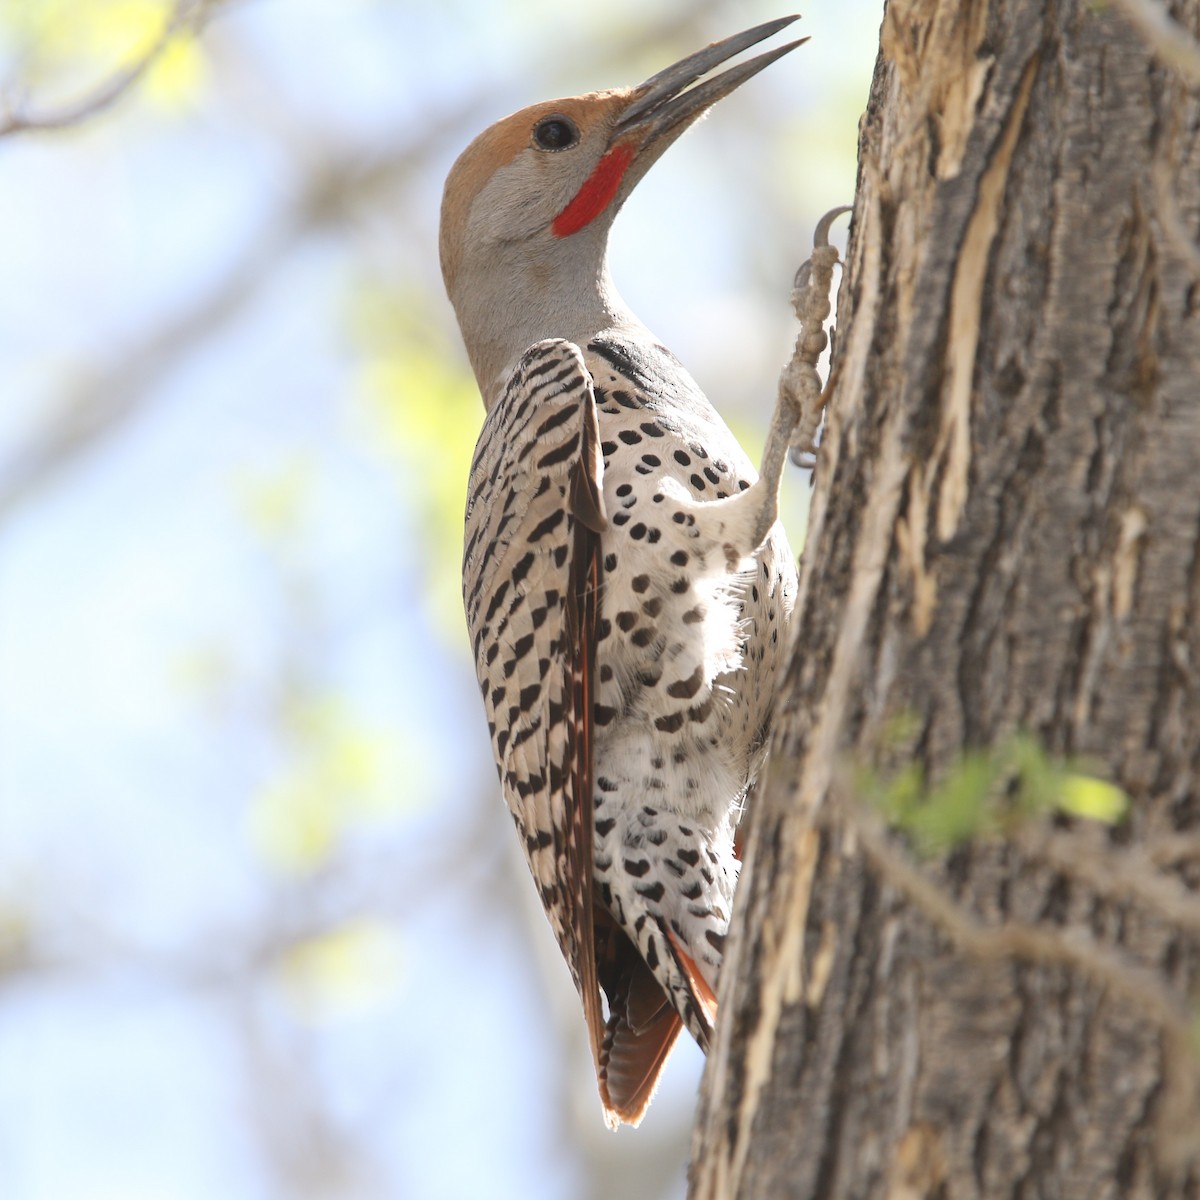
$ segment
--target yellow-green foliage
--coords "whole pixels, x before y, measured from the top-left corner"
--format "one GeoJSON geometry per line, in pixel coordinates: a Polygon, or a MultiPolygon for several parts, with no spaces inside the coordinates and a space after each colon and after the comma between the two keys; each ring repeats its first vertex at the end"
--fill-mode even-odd
{"type": "MultiPolygon", "coordinates": [[[[103,85],[116,74],[138,64],[160,41],[175,5],[167,0],[0,0],[0,31],[16,50],[17,73],[23,90],[37,97],[39,103],[78,99],[88,89],[103,85]]],[[[164,46],[139,84],[142,94],[159,107],[175,107],[190,101],[202,88],[206,79],[206,66],[202,47],[184,31],[164,46]]]]}
{"type": "Polygon", "coordinates": [[[1023,822],[1055,812],[1112,824],[1124,818],[1129,802],[1123,790],[1081,770],[1079,765],[1052,759],[1034,738],[1017,734],[991,749],[968,751],[931,786],[918,763],[910,763],[886,778],[868,769],[857,772],[858,793],[882,813],[888,822],[908,834],[919,853],[933,857],[972,839],[1010,835],[1023,822]]]}
{"type": "Polygon", "coordinates": [[[367,284],[355,291],[350,314],[351,334],[363,350],[357,385],[361,405],[385,452],[396,460],[398,481],[422,543],[418,550],[426,581],[425,596],[433,625],[455,648],[466,648],[460,581],[465,496],[470,463],[484,414],[476,384],[464,360],[429,316],[427,296],[398,294],[367,284]]]}
{"type": "Polygon", "coordinates": [[[310,1023],[320,1023],[365,1012],[385,1002],[395,990],[401,973],[402,959],[399,937],[394,927],[378,919],[358,917],[290,945],[275,964],[275,977],[289,1006],[298,1017],[310,1023]]]}
{"type": "Polygon", "coordinates": [[[332,697],[301,696],[284,701],[281,719],[288,759],[256,796],[249,811],[250,833],[259,851],[275,868],[290,872],[305,872],[320,869],[336,851],[339,842],[357,829],[391,818],[413,791],[421,791],[408,771],[404,788],[399,785],[400,773],[394,737],[388,731],[367,729],[343,704],[332,697]]]}

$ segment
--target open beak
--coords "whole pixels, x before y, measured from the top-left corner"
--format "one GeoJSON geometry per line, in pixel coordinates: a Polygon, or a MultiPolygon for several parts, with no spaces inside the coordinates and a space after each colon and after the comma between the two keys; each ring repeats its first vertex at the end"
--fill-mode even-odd
{"type": "Polygon", "coordinates": [[[632,99],[613,129],[613,141],[634,142],[640,148],[647,148],[672,134],[677,134],[714,104],[770,64],[808,40],[803,38],[757,56],[695,86],[690,86],[717,66],[789,25],[799,18],[796,14],[768,22],[710,45],[659,72],[633,90],[632,99]]]}

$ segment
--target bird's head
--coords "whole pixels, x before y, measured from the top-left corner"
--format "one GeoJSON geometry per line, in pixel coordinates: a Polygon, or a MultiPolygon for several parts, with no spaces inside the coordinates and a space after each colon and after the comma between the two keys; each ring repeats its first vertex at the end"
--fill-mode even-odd
{"type": "MultiPolygon", "coordinates": [[[[609,228],[614,216],[637,183],[684,130],[721,98],[806,39],[801,39],[755,57],[697,83],[715,67],[798,19],[789,15],[707,46],[634,87],[600,92],[535,104],[497,122],[476,138],[456,161],[446,181],[441,212],[440,251],[443,276],[478,374],[479,317],[510,318],[514,312],[532,313],[545,301],[545,317],[571,310],[573,300],[585,308],[602,272],[609,228]]],[[[541,328],[512,352],[546,336],[580,337],[568,322],[562,326],[541,328]]]]}

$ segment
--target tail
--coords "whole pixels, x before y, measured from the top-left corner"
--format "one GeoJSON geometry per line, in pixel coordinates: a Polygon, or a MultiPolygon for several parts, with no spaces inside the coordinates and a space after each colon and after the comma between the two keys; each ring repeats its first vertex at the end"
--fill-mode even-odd
{"type": "Polygon", "coordinates": [[[630,943],[629,948],[636,958],[609,997],[610,1014],[606,1025],[599,1063],[599,1087],[607,1121],[614,1129],[622,1122],[635,1126],[639,1124],[656,1090],[661,1073],[683,1025],[660,986],[630,943]]]}
{"type": "Polygon", "coordinates": [[[597,1061],[599,1088],[607,1122],[614,1130],[622,1123],[639,1124],[655,1092],[665,1063],[685,1022],[704,1052],[708,1053],[716,1015],[716,998],[675,935],[664,929],[663,944],[669,957],[668,976],[679,979],[684,1012],[677,1011],[672,999],[632,941],[606,911],[595,910],[598,976],[608,1001],[609,1013],[597,1061]]]}

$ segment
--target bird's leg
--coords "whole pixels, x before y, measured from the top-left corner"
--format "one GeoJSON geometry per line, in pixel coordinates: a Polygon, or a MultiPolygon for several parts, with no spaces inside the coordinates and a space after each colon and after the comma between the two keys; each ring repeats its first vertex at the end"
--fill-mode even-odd
{"type": "Polygon", "coordinates": [[[791,360],[781,372],[778,397],[763,456],[759,482],[761,505],[754,529],[754,546],[760,545],[778,517],[778,501],[783,468],[790,449],[797,464],[806,465],[802,456],[812,456],[816,447],[815,440],[826,399],[816,365],[829,340],[823,326],[830,313],[833,268],[838,260],[838,250],[828,242],[829,228],[837,217],[851,210],[849,206],[840,206],[825,214],[816,226],[812,256],[797,270],[791,302],[800,326],[791,360]]]}
{"type": "Polygon", "coordinates": [[[796,455],[812,455],[828,390],[823,391],[816,364],[829,341],[823,326],[830,313],[833,269],[838,260],[838,249],[828,244],[829,228],[837,217],[851,210],[847,205],[830,210],[815,226],[813,255],[797,270],[791,301],[800,326],[791,360],[781,373],[777,401],[763,455],[759,479],[751,488],[717,500],[698,499],[674,480],[667,478],[657,485],[680,508],[703,520],[710,536],[725,546],[728,569],[732,572],[761,546],[778,518],[779,494],[783,468],[791,450],[795,462],[805,465],[796,455]]]}

